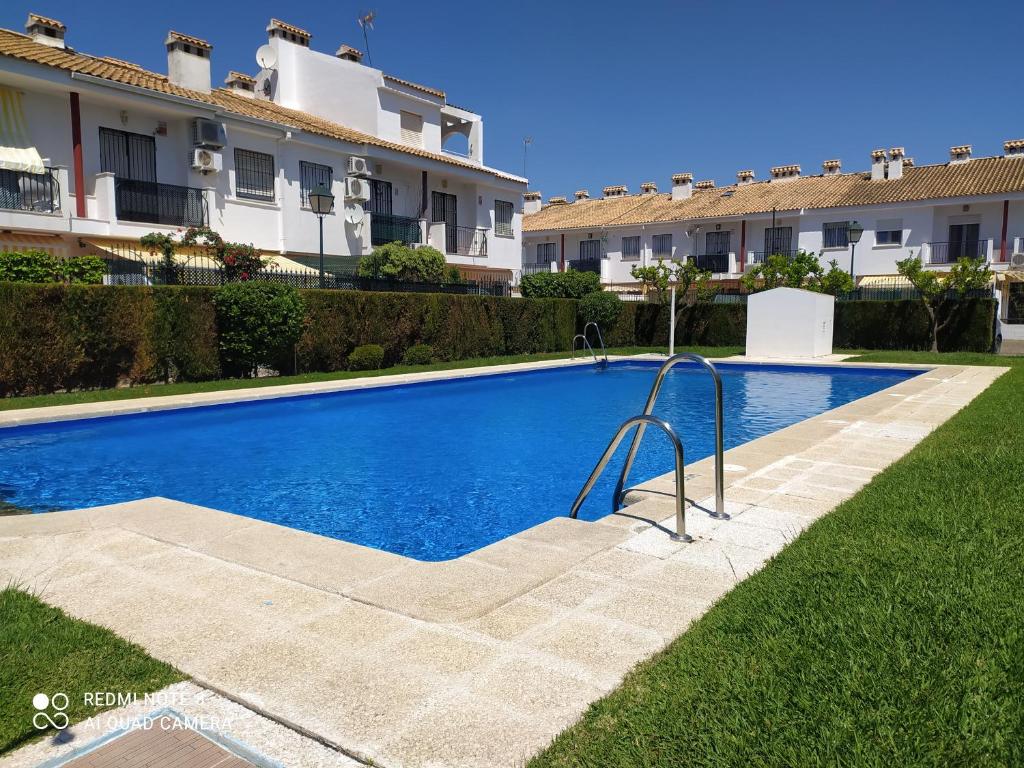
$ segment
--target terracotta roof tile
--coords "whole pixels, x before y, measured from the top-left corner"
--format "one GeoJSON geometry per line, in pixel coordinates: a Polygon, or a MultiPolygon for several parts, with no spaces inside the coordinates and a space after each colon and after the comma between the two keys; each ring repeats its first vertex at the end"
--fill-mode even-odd
{"type": "Polygon", "coordinates": [[[416,90],[444,99],[446,95],[444,91],[436,89],[396,77],[391,75],[385,74],[384,79],[404,86],[416,90]]]}
{"type": "Polygon", "coordinates": [[[772,211],[867,206],[948,198],[1024,192],[1024,162],[1009,157],[974,158],[970,162],[921,166],[905,166],[901,178],[872,183],[869,172],[795,178],[787,183],[757,182],[718,188],[695,190],[690,198],[674,201],[666,194],[633,195],[577,202],[555,209],[547,208],[524,217],[524,231],[561,230],[764,214],[772,211]]]}
{"type": "Polygon", "coordinates": [[[173,31],[168,32],[167,42],[178,41],[206,50],[212,50],[212,45],[208,42],[200,38],[173,31]]]}
{"type": "Polygon", "coordinates": [[[308,41],[313,36],[308,31],[275,18],[272,18],[267,28],[267,31],[276,28],[304,38],[308,41]]]}
{"type": "Polygon", "coordinates": [[[38,24],[55,28],[62,31],[66,31],[66,26],[58,20],[50,18],[33,13],[29,13],[28,18],[28,24],[38,24]]]}
{"type": "Polygon", "coordinates": [[[100,58],[65,49],[48,46],[34,42],[28,35],[0,28],[0,56],[5,56],[111,81],[216,106],[228,113],[254,118],[338,140],[378,147],[484,173],[506,180],[519,181],[519,177],[496,170],[482,168],[471,163],[443,154],[407,146],[363,133],[337,123],[267,101],[238,95],[227,89],[216,89],[208,93],[196,91],[171,84],[165,76],[108,58],[100,58]]]}

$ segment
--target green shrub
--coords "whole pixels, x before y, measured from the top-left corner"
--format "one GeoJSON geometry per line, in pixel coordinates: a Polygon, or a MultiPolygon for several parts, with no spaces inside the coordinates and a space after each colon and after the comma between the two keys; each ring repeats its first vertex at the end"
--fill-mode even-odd
{"type": "Polygon", "coordinates": [[[222,369],[229,375],[252,376],[259,366],[279,362],[286,351],[292,348],[302,331],[304,312],[303,300],[296,289],[283,284],[246,281],[227,284],[219,289],[214,299],[218,327],[222,369]]]}
{"type": "Polygon", "coordinates": [[[443,253],[429,246],[413,248],[400,242],[393,242],[375,248],[370,254],[361,258],[358,267],[358,273],[361,277],[409,282],[420,282],[438,284],[460,282],[458,268],[448,264],[443,253]]]}
{"type": "MultiPolygon", "coordinates": [[[[931,349],[931,321],[923,302],[919,300],[900,300],[896,301],[851,301],[837,302],[835,306],[834,337],[833,347],[840,348],[924,350],[931,349]]],[[[939,351],[963,351],[986,352],[992,349],[996,302],[992,299],[943,300],[936,308],[938,322],[943,325],[938,337],[939,351]]]]}
{"type": "Polygon", "coordinates": [[[600,283],[600,277],[597,273],[569,270],[561,273],[542,272],[524,276],[519,286],[523,297],[528,298],[563,298],[580,299],[584,296],[601,290],[600,283]]]}
{"type": "Polygon", "coordinates": [[[426,365],[431,363],[434,358],[434,351],[432,346],[427,344],[417,344],[407,349],[402,359],[403,364],[408,365],[426,365]]]}
{"type": "Polygon", "coordinates": [[[353,371],[376,370],[382,368],[385,355],[384,348],[377,344],[367,344],[356,347],[348,357],[348,368],[353,371]]]}
{"type": "Polygon", "coordinates": [[[614,327],[617,322],[622,309],[623,303],[617,294],[606,291],[599,291],[585,295],[579,302],[579,316],[582,325],[591,322],[596,322],[603,333],[614,327]]]}
{"type": "Polygon", "coordinates": [[[59,282],[66,282],[78,284],[101,284],[105,271],[103,260],[93,255],[84,255],[67,258],[59,258],[41,250],[30,250],[22,252],[0,252],[0,282],[54,283],[59,282]]]}

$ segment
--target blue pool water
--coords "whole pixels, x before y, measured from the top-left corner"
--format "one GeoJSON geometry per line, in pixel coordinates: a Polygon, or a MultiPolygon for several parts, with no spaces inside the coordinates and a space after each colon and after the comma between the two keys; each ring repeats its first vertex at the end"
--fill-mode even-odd
{"type": "MultiPolygon", "coordinates": [[[[600,372],[591,365],[155,413],[0,429],[0,500],[37,511],[79,508],[154,496],[170,497],[429,561],[454,558],[556,516],[565,514],[618,424],[642,409],[658,365],[621,361],[600,372]]],[[[722,364],[727,449],[907,379],[920,371],[722,364]]],[[[682,364],[668,375],[655,413],[670,421],[683,439],[688,463],[713,451],[712,382],[706,370],[682,364]]],[[[631,475],[632,484],[672,470],[668,439],[650,429],[631,475]]],[[[611,493],[625,450],[624,444],[580,514],[594,520],[610,511],[611,493]]]]}

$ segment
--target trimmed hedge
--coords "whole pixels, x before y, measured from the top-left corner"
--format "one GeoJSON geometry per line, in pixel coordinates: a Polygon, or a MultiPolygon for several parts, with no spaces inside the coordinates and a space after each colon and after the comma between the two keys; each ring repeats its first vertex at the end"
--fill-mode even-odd
{"type": "MultiPolygon", "coordinates": [[[[921,301],[915,300],[893,301],[856,301],[835,303],[834,346],[840,348],[927,350],[931,348],[929,316],[921,301]]],[[[952,313],[951,322],[938,334],[939,351],[960,351],[989,352],[993,347],[996,300],[976,298],[958,301],[950,300],[943,302],[938,309],[938,320],[940,324],[952,313]]]]}

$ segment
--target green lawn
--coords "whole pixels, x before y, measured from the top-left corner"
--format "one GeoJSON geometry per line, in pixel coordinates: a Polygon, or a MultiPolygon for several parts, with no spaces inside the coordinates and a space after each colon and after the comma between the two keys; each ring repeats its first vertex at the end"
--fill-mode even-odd
{"type": "Polygon", "coordinates": [[[620,688],[592,706],[579,724],[563,733],[529,767],[576,766],[848,766],[1010,766],[1024,762],[1024,357],[878,352],[859,356],[860,361],[979,363],[1013,366],[993,386],[850,500],[820,520],[760,572],[741,584],[665,651],[635,669],[620,688]]]}
{"type": "Polygon", "coordinates": [[[104,708],[84,705],[83,694],[88,691],[133,692],[139,695],[160,689],[184,678],[175,669],[146,655],[144,651],[107,630],[72,618],[26,593],[12,588],[0,589],[0,755],[41,734],[33,725],[33,696],[41,692],[50,695],[61,691],[68,696],[69,705],[66,711],[71,721],[76,722],[94,715],[104,708]]]}
{"type": "MultiPolygon", "coordinates": [[[[214,381],[148,385],[115,389],[93,390],[24,397],[0,398],[0,410],[86,403],[158,396],[187,394],[312,382],[331,381],[376,376],[548,360],[569,358],[570,352],[554,352],[471,359],[417,366],[401,365],[375,371],[345,371],[250,379],[230,379],[214,381]]],[[[696,347],[688,350],[709,356],[727,356],[743,353],[741,347],[696,347]]],[[[666,353],[665,347],[625,347],[608,349],[608,354],[623,355],[655,352],[666,353]]]]}

